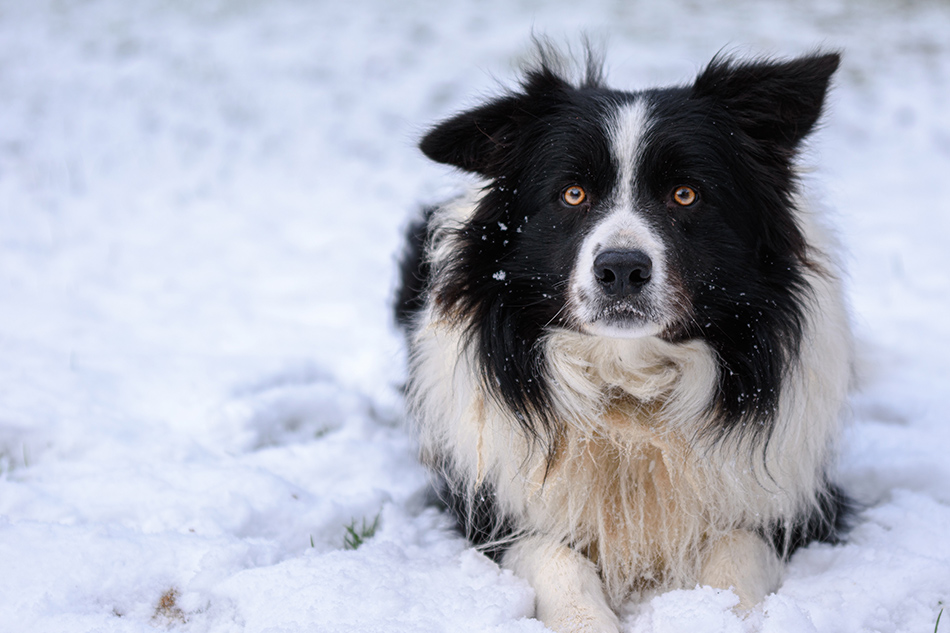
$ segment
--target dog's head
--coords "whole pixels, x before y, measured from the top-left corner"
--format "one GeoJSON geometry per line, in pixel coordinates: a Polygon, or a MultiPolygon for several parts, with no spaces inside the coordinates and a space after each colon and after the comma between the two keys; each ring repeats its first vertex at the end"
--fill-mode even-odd
{"type": "MultiPolygon", "coordinates": [[[[796,217],[794,159],[800,144],[819,118],[831,75],[840,63],[838,54],[818,54],[784,62],[714,59],[690,86],[627,93],[606,88],[595,68],[580,85],[571,84],[546,62],[527,73],[520,89],[443,122],[425,135],[420,148],[429,158],[483,176],[488,183],[475,211],[458,230],[455,251],[433,290],[436,302],[448,314],[465,314],[481,343],[487,361],[486,373],[497,382],[518,371],[518,351],[523,355],[522,379],[536,373],[538,358],[527,351],[551,328],[565,328],[597,336],[622,338],[656,336],[672,342],[703,337],[720,355],[724,373],[779,372],[800,337],[803,271],[808,265],[807,245],[796,217]]],[[[722,385],[736,412],[756,403],[748,384],[722,385]]]]}

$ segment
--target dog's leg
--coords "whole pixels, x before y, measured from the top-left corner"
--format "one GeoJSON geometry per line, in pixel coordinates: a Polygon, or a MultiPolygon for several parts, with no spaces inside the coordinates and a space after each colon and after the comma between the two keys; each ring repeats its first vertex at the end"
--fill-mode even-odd
{"type": "Polygon", "coordinates": [[[525,539],[510,548],[504,558],[503,565],[532,584],[536,594],[536,617],[549,628],[559,633],[617,633],[619,625],[617,616],[608,605],[601,580],[594,565],[589,559],[562,543],[539,536],[525,539]]]}
{"type": "Polygon", "coordinates": [[[739,608],[746,610],[751,609],[767,595],[777,588],[781,577],[782,564],[772,548],[759,536],[747,530],[736,530],[713,543],[701,571],[700,584],[725,589],[732,588],[740,599],[739,608]]]}

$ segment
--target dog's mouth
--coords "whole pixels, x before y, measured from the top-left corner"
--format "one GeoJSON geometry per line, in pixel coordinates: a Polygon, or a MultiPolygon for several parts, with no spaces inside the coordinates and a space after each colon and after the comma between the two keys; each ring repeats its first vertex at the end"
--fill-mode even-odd
{"type": "Polygon", "coordinates": [[[603,307],[600,312],[596,320],[627,322],[627,321],[638,322],[648,321],[651,317],[648,311],[629,301],[615,301],[603,307]]]}
{"type": "Polygon", "coordinates": [[[586,317],[582,320],[580,329],[589,334],[614,338],[636,338],[657,335],[666,328],[662,318],[652,306],[646,305],[641,301],[615,300],[600,303],[597,307],[589,306],[586,317]]]}

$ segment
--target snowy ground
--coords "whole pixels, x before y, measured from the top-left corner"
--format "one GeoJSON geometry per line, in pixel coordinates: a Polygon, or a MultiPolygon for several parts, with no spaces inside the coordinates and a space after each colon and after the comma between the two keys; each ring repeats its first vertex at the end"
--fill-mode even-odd
{"type": "Polygon", "coordinates": [[[946,2],[808,1],[661,4],[640,0],[428,2],[100,1],[78,2],[1,0],[0,22],[0,632],[136,631],[543,631],[529,616],[533,597],[527,585],[471,550],[426,501],[425,477],[405,432],[398,390],[404,354],[388,316],[400,230],[417,203],[449,193],[458,177],[424,161],[413,144],[425,126],[512,81],[532,31],[576,44],[582,30],[605,42],[611,83],[628,87],[685,81],[720,48],[791,56],[823,44],[846,53],[826,124],[807,158],[817,167],[810,186],[829,200],[848,251],[863,378],[839,469],[845,482],[867,504],[848,545],[808,547],[793,559],[782,588],[744,621],[732,613],[733,594],[705,589],[669,593],[624,614],[625,631],[638,632],[930,632],[950,593],[950,201],[943,191],[950,173],[950,6],[946,2]],[[344,549],[345,527],[377,519],[380,529],[358,550],[344,549]]]}

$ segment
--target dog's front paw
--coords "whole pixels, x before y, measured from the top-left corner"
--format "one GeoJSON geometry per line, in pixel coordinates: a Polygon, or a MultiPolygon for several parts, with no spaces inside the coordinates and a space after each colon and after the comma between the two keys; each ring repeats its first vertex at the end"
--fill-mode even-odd
{"type": "Polygon", "coordinates": [[[700,580],[701,584],[723,589],[732,589],[740,599],[738,609],[745,611],[752,609],[768,594],[776,589],[781,578],[782,564],[772,548],[760,536],[745,530],[736,530],[714,543],[707,555],[700,580]]]}
{"type": "Polygon", "coordinates": [[[504,565],[530,582],[536,592],[536,617],[556,633],[619,633],[619,618],[608,605],[601,581],[594,565],[589,559],[562,543],[538,536],[525,539],[511,548],[505,556],[504,565]]]}
{"type": "Polygon", "coordinates": [[[615,613],[605,605],[579,604],[572,602],[567,604],[550,605],[546,608],[539,604],[537,613],[537,617],[549,628],[557,633],[619,633],[619,620],[615,613]]]}

